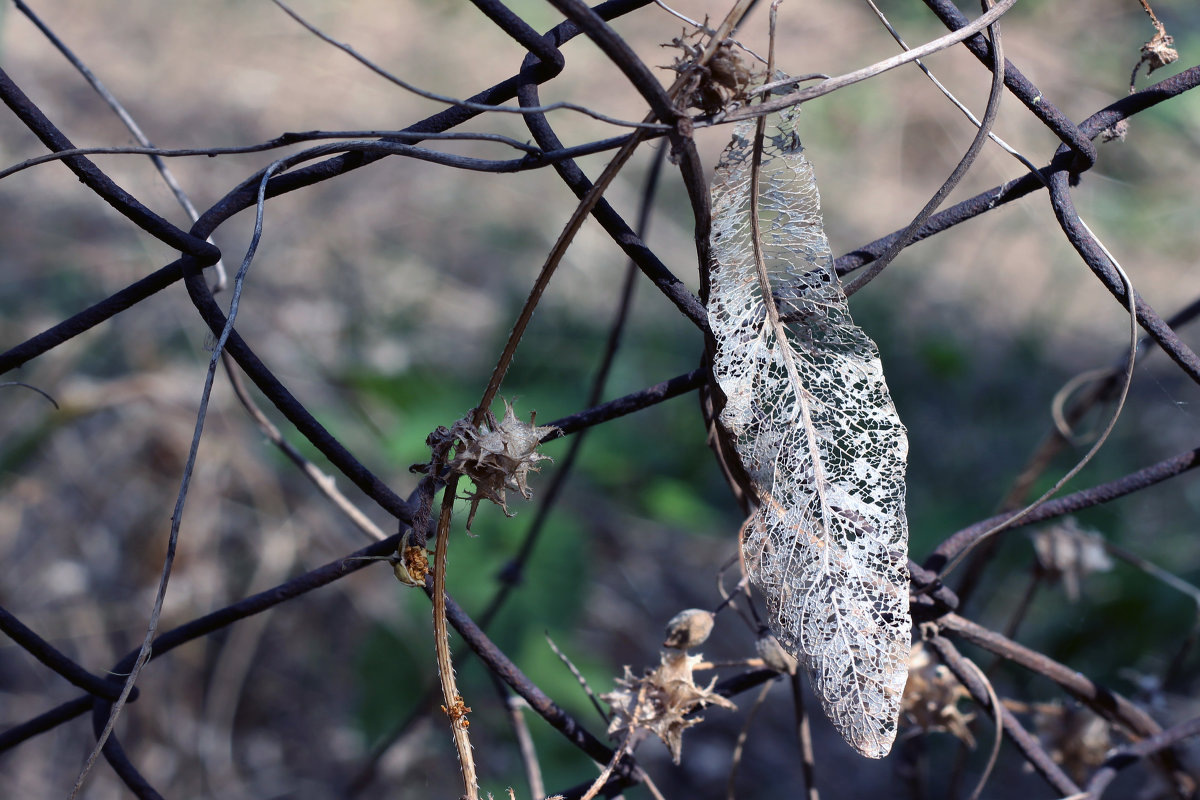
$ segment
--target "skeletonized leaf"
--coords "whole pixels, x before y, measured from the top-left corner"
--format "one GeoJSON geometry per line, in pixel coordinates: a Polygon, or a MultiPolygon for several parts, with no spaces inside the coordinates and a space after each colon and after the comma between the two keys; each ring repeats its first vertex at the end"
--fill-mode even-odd
{"type": "Polygon", "coordinates": [[[863,755],[878,758],[888,754],[895,736],[910,647],[904,474],[908,447],[906,435],[887,390],[876,345],[851,319],[822,225],[815,177],[794,130],[796,110],[788,110],[767,125],[758,185],[760,231],[752,230],[750,204],[754,122],[739,125],[716,170],[712,192],[713,223],[708,312],[715,343],[711,372],[726,401],[718,417],[734,446],[758,502],[741,544],[747,570],[767,601],[773,630],[783,645],[806,665],[815,691],[840,734],[863,755]],[[753,249],[754,236],[760,236],[767,288],[759,277],[753,249]]]}

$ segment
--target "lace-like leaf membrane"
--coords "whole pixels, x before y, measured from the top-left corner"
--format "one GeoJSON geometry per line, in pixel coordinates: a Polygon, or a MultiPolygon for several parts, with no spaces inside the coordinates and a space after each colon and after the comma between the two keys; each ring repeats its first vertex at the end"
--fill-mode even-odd
{"type": "Polygon", "coordinates": [[[757,508],[746,525],[742,548],[747,571],[768,605],[772,630],[787,650],[803,662],[826,713],[846,741],[867,757],[880,758],[891,750],[906,679],[910,642],[904,472],[908,450],[907,437],[888,392],[876,344],[852,322],[822,225],[815,177],[794,130],[795,109],[768,120],[759,177],[760,231],[751,229],[750,201],[754,121],[739,124],[716,170],[712,191],[712,255],[708,312],[716,347],[711,370],[727,401],[719,417],[756,494],[757,508]],[[771,321],[753,256],[753,236],[760,235],[767,275],[781,323],[771,321]]]}

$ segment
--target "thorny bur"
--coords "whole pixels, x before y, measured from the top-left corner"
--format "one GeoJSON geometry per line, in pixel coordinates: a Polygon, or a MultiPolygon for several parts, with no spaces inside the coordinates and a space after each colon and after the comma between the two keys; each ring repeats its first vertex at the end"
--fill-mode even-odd
{"type": "Polygon", "coordinates": [[[450,431],[461,441],[454,457],[447,465],[451,470],[469,478],[475,485],[475,492],[468,496],[471,506],[466,526],[469,532],[480,501],[487,499],[500,507],[507,516],[513,516],[506,506],[506,490],[516,491],[525,499],[530,499],[532,494],[528,484],[528,473],[540,471],[536,465],[539,461],[552,459],[536,451],[543,437],[556,430],[554,426],[534,426],[534,413],[527,424],[516,417],[512,404],[505,400],[506,411],[503,420],[498,421],[493,413],[488,409],[483,425],[476,428],[467,418],[456,423],[450,431]]]}

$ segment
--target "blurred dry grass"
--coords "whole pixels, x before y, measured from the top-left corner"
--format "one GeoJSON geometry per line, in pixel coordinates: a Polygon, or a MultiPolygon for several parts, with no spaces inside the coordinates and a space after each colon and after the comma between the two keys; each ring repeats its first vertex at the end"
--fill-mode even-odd
{"type": "MultiPolygon", "coordinates": [[[[551,172],[491,177],[394,159],[269,203],[263,242],[248,282],[238,328],[283,381],[371,467],[404,494],[430,424],[449,424],[472,403],[527,286],[574,202],[551,172]],[[460,405],[434,408],[359,391],[351,377],[430,375],[429,396],[460,405]]],[[[11,375],[51,392],[63,411],[20,389],[0,393],[0,603],[92,670],[102,670],[141,640],[204,374],[206,332],[177,285],[11,375]]],[[[361,686],[365,644],[382,629],[413,654],[388,680],[407,697],[432,676],[426,603],[399,592],[383,568],[366,571],[153,663],[118,731],[138,768],[170,797],[337,797],[370,745],[360,716],[381,689],[361,686]]],[[[241,145],[297,130],[398,128],[435,110],[311,37],[268,3],[55,2],[36,9],[124,103],[158,146],[241,145]]],[[[1005,358],[1016,342],[1036,342],[1066,371],[1107,363],[1126,336],[1122,312],[1091,278],[1060,235],[1041,195],[908,250],[862,298],[866,325],[913,336],[943,337],[979,359],[1005,358]]],[[[272,452],[218,380],[167,599],[165,629],[344,554],[360,542],[346,523],[272,452]]],[[[659,624],[682,606],[712,604],[711,574],[734,549],[730,506],[708,464],[699,507],[724,514],[686,526],[608,493],[594,475],[571,496],[571,521],[591,571],[574,639],[602,691],[623,663],[651,663],[659,624]]],[[[806,147],[816,165],[834,251],[842,252],[904,225],[954,166],[973,132],[916,70],[900,70],[808,105],[806,147]]],[[[15,344],[171,260],[173,254],[134,230],[57,164],[11,176],[0,187],[0,342],[15,344]]],[[[1186,301],[1198,245],[1194,189],[1200,182],[1200,106],[1188,97],[1133,120],[1129,144],[1102,145],[1102,160],[1075,195],[1081,211],[1122,258],[1142,294],[1165,315],[1186,301]]],[[[467,4],[442,1],[338,4],[307,1],[294,7],[323,30],[427,89],[464,97],[515,71],[524,53],[467,4]]],[[[1151,32],[1135,1],[1025,3],[1005,23],[1007,55],[1072,118],[1080,119],[1121,94],[1139,47],[1151,32]]],[[[22,16],[4,7],[0,55],[5,70],[79,146],[130,143],[122,126],[22,16]]],[[[863,5],[828,1],[782,6],[782,68],[841,73],[894,53],[894,45],[863,5]]],[[[573,248],[529,336],[538,352],[571,346],[562,320],[590,330],[604,326],[617,293],[622,257],[591,222],[573,248]]],[[[699,339],[652,290],[644,290],[610,397],[694,367],[699,339]]],[[[0,793],[23,797],[64,796],[92,739],[84,719],[27,743],[0,760],[0,793]]],[[[392,750],[365,796],[453,796],[458,772],[436,714],[392,750]]],[[[644,114],[637,96],[591,44],[579,38],[567,46],[568,71],[544,92],[544,103],[567,98],[631,120],[644,114]]],[[[0,714],[11,724],[75,694],[12,646],[0,651],[0,714]]],[[[727,726],[689,732],[684,769],[662,779],[685,796],[711,796],[724,775],[732,734],[727,726]]],[[[659,201],[649,243],[678,276],[696,287],[690,219],[676,180],[659,201]]],[[[201,210],[274,155],[175,160],[170,165],[201,210]]],[[[1172,452],[1193,427],[1195,391],[1163,377],[1138,413],[1166,415],[1139,431],[1172,452]]],[[[107,156],[96,160],[119,184],[180,225],[185,221],[146,159],[107,156]]],[[[652,6],[614,24],[650,64],[667,64],[680,24],[652,6]]],[[[897,391],[917,449],[953,436],[935,398],[904,382],[897,391]]],[[[742,776],[752,797],[757,775],[792,766],[786,716],[753,738],[742,776]]],[[[996,131],[1041,164],[1057,143],[1008,97],[996,131]]],[[[967,54],[954,51],[928,63],[978,113],[988,77],[967,54]]],[[[1019,174],[1017,163],[990,147],[955,196],[961,198],[1019,174]]],[[[1184,63],[1195,62],[1197,11],[1182,0],[1155,4],[1179,40],[1184,63]]],[[[504,736],[479,725],[484,776],[520,774],[504,736]]],[[[0,163],[11,164],[42,151],[14,118],[0,114],[0,163]]],[[[890,766],[858,764],[831,746],[823,772],[854,770],[862,787],[894,785],[890,766]]],[[[913,44],[941,33],[916,3],[884,3],[913,44]]],[[[958,469],[974,469],[1011,435],[999,429],[953,447],[958,469]]],[[[544,421],[578,409],[582,389],[524,397],[544,421]]],[[[615,206],[632,219],[647,154],[608,193],[615,206]]],[[[553,118],[566,142],[611,135],[599,122],[561,112],[553,118]]],[[[216,241],[234,264],[249,239],[245,212],[219,230],[216,241]]],[[[1023,382],[996,382],[1001,404],[1045,408],[1023,382]]],[[[103,764],[84,792],[89,799],[125,796],[103,764]]],[[[548,6],[522,0],[512,8],[543,29],[558,20],[548,6]]],[[[528,138],[517,119],[491,118],[472,127],[528,138]]],[[[650,419],[689,418],[699,440],[699,417],[684,399],[650,419]]],[[[716,162],[726,131],[698,135],[707,164],[716,162]]],[[[519,362],[531,387],[541,385],[552,366],[519,362]]],[[[761,49],[766,23],[757,15],[744,40],[761,49]]],[[[680,10],[720,17],[724,5],[707,1],[680,10]]],[[[461,583],[489,582],[500,556],[461,583]]],[[[588,776],[583,758],[567,756],[568,775],[588,776]]],[[[727,655],[743,653],[750,638],[733,634],[727,655]]],[[[915,489],[914,502],[936,502],[936,488],[915,489]]],[[[593,176],[606,158],[584,160],[593,176]]],[[[561,753],[540,729],[539,745],[561,753]]]]}

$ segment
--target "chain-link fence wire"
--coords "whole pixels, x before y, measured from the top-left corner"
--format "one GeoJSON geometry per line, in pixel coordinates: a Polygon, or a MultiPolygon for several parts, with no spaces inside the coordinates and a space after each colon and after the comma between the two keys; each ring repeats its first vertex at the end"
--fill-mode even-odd
{"type": "MultiPolygon", "coordinates": [[[[4,582],[6,773],[15,795],[67,794],[127,686],[129,702],[82,789],[89,796],[452,796],[462,788],[438,699],[425,596],[376,578],[438,478],[407,474],[427,433],[458,418],[475,400],[444,388],[458,378],[475,392],[567,206],[565,193],[530,178],[553,171],[577,198],[634,129],[655,152],[602,200],[555,281],[504,388],[521,406],[586,408],[555,421],[570,444],[534,483],[536,506],[509,523],[480,511],[482,537],[451,542],[449,615],[485,788],[581,796],[614,747],[568,671],[538,639],[548,626],[601,692],[624,664],[654,666],[661,622],[684,606],[717,607],[716,576],[735,549],[736,518],[704,453],[702,416],[683,398],[708,380],[696,365],[705,318],[688,252],[688,199],[658,171],[672,149],[695,208],[725,131],[713,131],[702,155],[688,149],[708,133],[667,98],[653,70],[682,52],[654,48],[686,26],[646,2],[557,3],[560,25],[544,9],[473,3],[506,38],[482,33],[479,15],[438,6],[344,14],[313,6],[293,20],[271,5],[238,16],[242,25],[307,44],[267,40],[238,59],[166,57],[154,74],[122,48],[158,52],[180,36],[162,16],[130,38],[84,36],[90,24],[48,7],[41,34],[23,3],[6,13],[5,140],[5,223],[5,380],[4,451],[4,582]],[[25,67],[54,49],[117,86],[145,81],[166,94],[108,96],[134,128],[187,130],[185,141],[274,140],[262,146],[195,151],[221,159],[164,158],[202,210],[186,224],[145,156],[63,152],[97,139],[126,143],[132,136],[80,78],[25,67]],[[434,65],[421,86],[490,87],[463,102],[421,106],[353,60],[355,79],[326,81],[327,59],[350,59],[330,38],[404,50],[434,65]],[[582,434],[602,423],[626,458],[587,464],[582,434]],[[171,575],[144,671],[128,682],[164,572],[171,575]],[[351,122],[296,104],[322,91],[367,110],[351,122]],[[225,365],[199,418],[197,364],[219,349],[225,365]],[[640,316],[629,309],[644,275],[664,298],[640,316]],[[609,237],[636,266],[624,274],[589,265],[614,260],[609,237]],[[119,214],[79,199],[62,166],[119,214]],[[210,96],[188,103],[185,86],[207,72],[210,96]],[[666,208],[656,241],[644,235],[651,207],[666,208]],[[527,111],[563,99],[609,120],[569,110],[527,111]],[[640,118],[650,108],[656,121],[643,130],[609,123],[640,118]],[[498,103],[527,107],[523,115],[485,112],[498,103]],[[539,394],[563,379],[579,383],[562,395],[539,394]],[[581,451],[577,489],[564,483],[581,451]],[[193,319],[211,331],[201,350],[193,319]],[[419,121],[395,131],[397,112],[419,121]]],[[[966,174],[966,192],[915,231],[928,283],[902,283],[894,266],[854,298],[880,326],[886,365],[927,384],[895,390],[917,450],[951,451],[962,482],[930,486],[941,456],[916,456],[910,476],[915,614],[927,642],[897,754],[881,764],[858,762],[814,719],[816,741],[797,745],[791,700],[749,716],[754,691],[778,677],[753,662],[753,635],[726,606],[705,654],[723,659],[716,690],[743,706],[739,715],[713,708],[686,734],[682,768],[648,744],[619,763],[602,790],[609,796],[652,779],[667,796],[761,796],[813,782],[827,797],[952,795],[983,770],[996,712],[1007,744],[989,793],[1064,795],[1105,787],[1120,770],[1165,797],[1193,791],[1183,742],[1195,733],[1193,626],[1196,590],[1176,575],[1196,568],[1195,554],[1173,550],[1192,510],[1185,478],[1151,489],[1195,466],[1188,398],[1200,364],[1178,332],[1195,314],[1186,280],[1193,244],[1195,117],[1184,93],[1200,80],[1196,67],[1122,95],[1030,81],[1020,69],[1052,74],[1053,54],[1104,44],[1092,67],[1126,73],[1155,29],[1136,3],[1093,18],[1076,9],[1006,19],[1005,113],[1037,121],[1054,139],[1027,134],[1038,176],[1002,155],[966,174]],[[1125,285],[1072,206],[1108,152],[1120,148],[1090,207],[1143,244],[1131,262],[1143,339],[1150,389],[1125,412],[1135,430],[1109,446],[1135,455],[1104,462],[1019,523],[1067,522],[1038,532],[1035,549],[1011,531],[987,539],[943,587],[935,574],[1003,518],[979,519],[988,502],[1016,509],[1071,465],[1072,436],[1051,429],[1014,484],[1022,459],[1043,430],[1050,385],[1118,356],[1125,285]],[[986,333],[1034,296],[1049,310],[1025,345],[1068,350],[1060,371],[1032,378],[986,333]],[[957,423],[998,403],[1001,433],[959,445],[957,423]],[[1039,264],[997,285],[981,250],[1039,264]],[[1103,204],[1132,187],[1172,225],[1103,204]],[[1024,197],[1020,224],[973,234],[996,210],[1024,197]],[[1140,548],[1100,539],[1066,517],[1075,513],[1090,526],[1138,532],[1140,548]],[[1085,591],[1116,558],[1138,569],[1094,595],[1085,591]],[[973,321],[948,312],[972,287],[986,295],[973,321]],[[1071,247],[1017,235],[1032,225],[1060,230],[1071,247]],[[1056,582],[1086,596],[1065,611],[1046,587],[1056,582]],[[1087,297],[1081,262],[1112,296],[1087,297]],[[1097,149],[1094,139],[1128,133],[1127,141],[1097,149]],[[936,337],[918,322],[923,314],[944,324],[936,337]],[[1095,327],[1065,323],[1107,313],[1095,327]],[[1104,41],[1119,29],[1133,48],[1104,41]],[[816,748],[815,770],[798,754],[816,748]]],[[[950,170],[969,139],[934,132],[962,119],[914,69],[879,76],[831,113],[882,118],[876,129],[825,119],[853,163],[817,169],[835,242],[904,225],[933,190],[924,169],[950,170]]],[[[895,50],[872,15],[839,7],[795,13],[780,42],[828,39],[846,72],[895,50]]],[[[1120,389],[1120,363],[1062,396],[1062,430],[1076,431],[1120,389]]],[[[981,97],[993,59],[987,38],[971,36],[944,79],[981,97]]],[[[837,267],[855,289],[900,231],[839,257],[837,267]]],[[[175,21],[215,47],[224,16],[175,21]]],[[[1197,28],[1188,11],[1165,8],[1158,15],[1178,36],[1197,28]]],[[[925,4],[951,30],[968,22],[950,3],[925,4]]],[[[934,39],[928,12],[886,9],[934,39]]],[[[793,52],[784,68],[828,68],[793,52]]],[[[758,14],[737,33],[757,43],[758,14]]]]}

